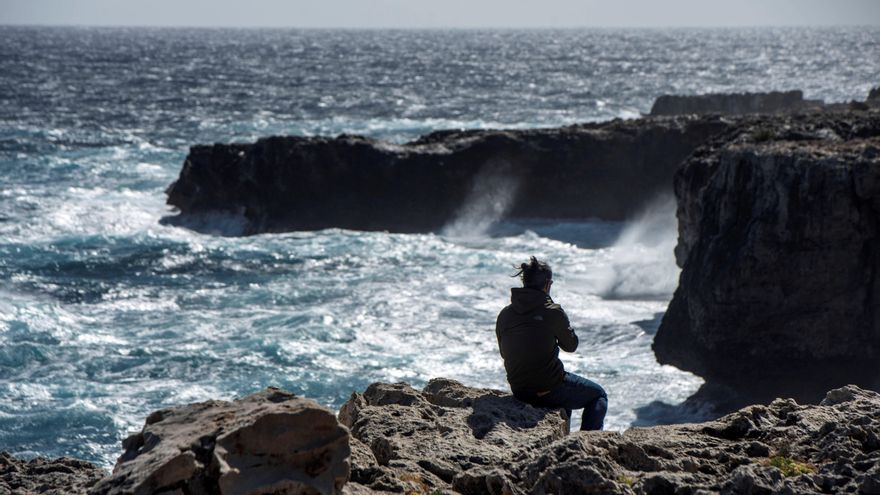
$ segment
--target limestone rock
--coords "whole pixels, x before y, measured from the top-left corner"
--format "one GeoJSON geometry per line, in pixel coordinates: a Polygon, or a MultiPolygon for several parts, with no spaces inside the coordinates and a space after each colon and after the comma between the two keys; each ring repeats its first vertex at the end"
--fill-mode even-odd
{"type": "Polygon", "coordinates": [[[768,401],[777,396],[791,396],[803,401],[817,401],[826,390],[849,383],[876,388],[880,372],[880,236],[880,112],[861,112],[790,117],[761,117],[748,120],[696,152],[676,173],[675,190],[678,203],[679,238],[675,256],[682,269],[679,285],[655,337],[654,350],[659,362],[685,369],[748,394],[747,402],[768,401]]]}
{"type": "Polygon", "coordinates": [[[877,466],[880,461],[880,394],[849,386],[829,392],[820,405],[801,405],[790,399],[778,399],[767,405],[754,405],[707,423],[633,428],[623,432],[576,432],[567,436],[557,429],[564,425],[558,412],[531,408],[502,392],[467,388],[451,380],[435,379],[420,392],[404,384],[372,384],[364,394],[355,394],[339,413],[352,427],[353,445],[361,444],[375,454],[361,453],[353,464],[353,478],[345,489],[347,493],[450,493],[507,495],[574,493],[650,494],[655,493],[786,493],[873,492],[878,486],[877,466]],[[480,437],[472,428],[474,414],[495,418],[491,428],[480,437]],[[376,474],[354,478],[356,464],[376,474]]]}
{"type": "Polygon", "coordinates": [[[352,472],[359,474],[352,482],[375,489],[391,491],[412,490],[454,490],[461,493],[503,493],[513,485],[504,467],[529,456],[531,452],[564,437],[569,430],[564,412],[538,409],[518,401],[509,394],[494,390],[469,388],[451,380],[434,378],[420,392],[405,384],[372,384],[363,394],[355,393],[339,412],[340,421],[350,428],[353,438],[370,449],[378,466],[364,466],[362,460],[352,465],[352,472]]]}
{"type": "Polygon", "coordinates": [[[95,486],[91,492],[96,495],[173,493],[238,495],[261,494],[340,493],[349,475],[349,436],[330,411],[310,401],[278,389],[269,389],[231,402],[211,401],[154,412],[147,419],[143,430],[122,442],[125,451],[118,461],[111,476],[95,486]]]}
{"type": "Polygon", "coordinates": [[[329,138],[269,137],[252,144],[220,144],[192,147],[176,182],[168,188],[168,203],[178,208],[181,214],[163,221],[209,231],[213,223],[199,221],[216,213],[235,216],[241,224],[241,231],[226,234],[322,229],[331,227],[402,232],[423,232],[436,230],[461,217],[597,218],[621,220],[639,212],[645,203],[661,193],[670,193],[672,175],[678,164],[707,139],[731,126],[719,118],[673,117],[576,125],[564,128],[509,131],[438,131],[401,146],[356,136],[329,138]]]}
{"type": "Polygon", "coordinates": [[[18,459],[5,452],[0,452],[0,495],[29,495],[34,494],[59,495],[85,495],[88,489],[94,485],[107,474],[104,470],[86,461],[64,457],[55,459],[37,458],[27,461],[18,459]]]}
{"type": "Polygon", "coordinates": [[[763,93],[719,93],[696,95],[662,95],[656,99],[650,112],[651,116],[666,115],[709,114],[734,115],[774,113],[800,111],[811,108],[823,106],[822,102],[816,101],[804,100],[802,91],[797,90],[783,92],[775,91],[763,93]]]}

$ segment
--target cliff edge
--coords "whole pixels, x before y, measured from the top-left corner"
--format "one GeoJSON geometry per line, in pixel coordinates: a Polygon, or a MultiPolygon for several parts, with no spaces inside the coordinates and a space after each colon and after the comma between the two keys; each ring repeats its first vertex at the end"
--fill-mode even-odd
{"type": "Polygon", "coordinates": [[[561,218],[621,220],[633,215],[658,194],[671,191],[671,175],[682,160],[707,139],[727,129],[731,124],[717,117],[682,116],[576,125],[562,128],[513,131],[438,131],[401,146],[357,136],[339,136],[335,138],[269,137],[252,144],[220,144],[192,147],[176,182],[167,189],[168,203],[178,208],[180,214],[164,221],[198,229],[203,216],[219,213],[236,216],[242,224],[241,234],[332,228],[405,232],[434,232],[470,211],[488,217],[561,218]]]}
{"type": "Polygon", "coordinates": [[[880,112],[852,112],[791,117],[758,117],[745,122],[697,151],[675,174],[679,238],[675,256],[682,269],[679,284],[652,345],[659,362],[688,370],[713,381],[732,386],[752,402],[787,395],[806,401],[818,401],[825,390],[851,382],[876,389],[880,375],[880,173],[880,112]]]}

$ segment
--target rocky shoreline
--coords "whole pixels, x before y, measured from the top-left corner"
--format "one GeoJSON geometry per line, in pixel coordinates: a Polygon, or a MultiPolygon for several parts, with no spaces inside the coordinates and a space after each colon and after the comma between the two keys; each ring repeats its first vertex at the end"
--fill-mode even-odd
{"type": "Polygon", "coordinates": [[[671,192],[671,177],[682,160],[707,139],[728,128],[730,123],[716,117],[681,116],[577,125],[558,129],[469,131],[438,131],[406,144],[396,145],[358,136],[339,136],[335,138],[269,137],[252,144],[220,144],[192,147],[177,181],[168,188],[168,203],[178,208],[180,214],[165,221],[201,230],[202,218],[217,214],[234,216],[243,224],[241,234],[334,228],[404,232],[434,232],[460,217],[593,218],[620,220],[633,216],[658,194],[671,192]]]}
{"type": "Polygon", "coordinates": [[[851,386],[829,391],[819,405],[800,405],[790,399],[778,399],[767,405],[754,405],[707,423],[632,428],[623,432],[569,432],[564,411],[533,408],[500,391],[470,388],[449,379],[433,379],[420,391],[405,384],[374,384],[362,393],[354,393],[335,419],[329,411],[310,401],[273,388],[232,402],[212,401],[152,413],[141,432],[123,442],[124,451],[111,475],[101,479],[102,471],[86,462],[67,459],[22,461],[0,454],[0,494],[60,493],[71,494],[259,494],[263,493],[428,494],[498,494],[618,493],[627,494],[705,493],[757,494],[762,493],[880,493],[880,394],[851,386]]]}
{"type": "Polygon", "coordinates": [[[799,116],[869,110],[880,107],[880,99],[872,92],[864,103],[832,104],[803,99],[802,91],[684,96],[665,95],[657,99],[650,117],[533,130],[441,130],[404,144],[393,144],[360,136],[314,137],[274,136],[251,143],[192,146],[177,180],[167,189],[167,203],[177,208],[178,214],[162,221],[206,232],[240,235],[331,228],[401,232],[435,232],[463,217],[623,220],[634,216],[659,195],[672,192],[672,178],[680,163],[702,145],[748,122],[758,114],[775,113],[799,116]],[[238,228],[218,232],[217,216],[238,228]]]}

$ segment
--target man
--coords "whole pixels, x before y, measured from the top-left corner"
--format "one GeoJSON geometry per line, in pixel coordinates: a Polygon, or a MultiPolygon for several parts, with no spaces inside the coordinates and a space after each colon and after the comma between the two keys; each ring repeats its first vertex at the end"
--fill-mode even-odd
{"type": "Polygon", "coordinates": [[[607,409],[607,395],[601,386],[580,376],[566,372],[558,357],[559,349],[573,353],[578,345],[578,338],[571,327],[567,316],[560,306],[554,303],[549,294],[553,282],[551,267],[532,256],[529,263],[523,263],[519,272],[513,276],[521,276],[523,288],[511,288],[511,304],[503,309],[498,316],[496,324],[496,335],[511,389],[516,398],[538,407],[565,409],[570,419],[572,409],[584,409],[580,430],[601,430],[607,409]]]}

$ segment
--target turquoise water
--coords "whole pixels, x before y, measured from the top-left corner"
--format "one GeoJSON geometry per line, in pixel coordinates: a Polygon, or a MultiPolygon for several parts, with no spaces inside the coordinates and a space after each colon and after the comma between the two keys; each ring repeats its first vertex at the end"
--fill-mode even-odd
{"type": "MultiPolygon", "coordinates": [[[[804,88],[807,97],[838,101],[864,98],[879,73],[878,30],[476,31],[300,31],[0,28],[0,449],[19,455],[71,455],[110,466],[120,452],[120,441],[154,409],[212,398],[231,398],[275,384],[334,408],[373,381],[406,381],[418,386],[439,375],[477,386],[506,387],[493,331],[495,315],[507,302],[513,266],[533,254],[548,259],[555,268],[554,296],[569,314],[583,342],[577,353],[563,357],[567,367],[603,384],[611,395],[607,427],[622,430],[638,419],[637,409],[656,400],[677,405],[700,386],[697,377],[657,364],[649,347],[679,273],[671,258],[676,230],[670,202],[645,204],[645,215],[626,223],[498,221],[476,196],[442,232],[418,235],[330,230],[238,238],[206,235],[158,223],[169,211],[163,191],[177,176],[190,144],[248,140],[271,134],[313,135],[359,133],[399,142],[442,128],[535,127],[638,116],[661,93],[804,88]]],[[[234,220],[217,218],[217,231],[235,231],[234,220]]]]}

